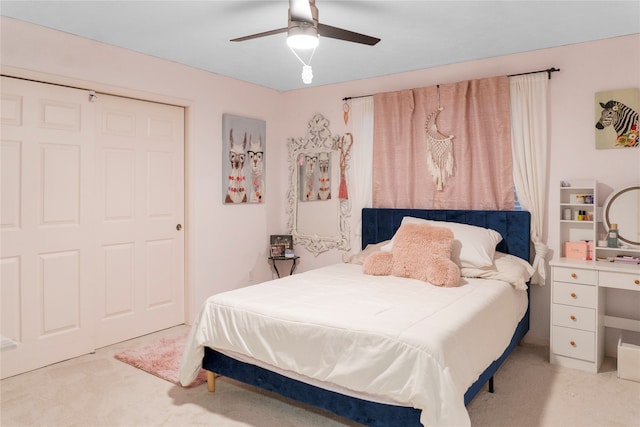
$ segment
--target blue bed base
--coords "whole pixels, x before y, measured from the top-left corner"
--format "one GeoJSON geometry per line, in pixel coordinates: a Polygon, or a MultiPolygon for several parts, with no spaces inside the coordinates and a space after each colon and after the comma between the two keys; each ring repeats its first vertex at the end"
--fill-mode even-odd
{"type": "MultiPolygon", "coordinates": [[[[237,380],[328,411],[368,426],[377,427],[403,426],[405,427],[420,426],[420,411],[414,408],[376,403],[333,392],[292,379],[254,365],[238,361],[206,347],[203,361],[203,368],[216,374],[237,380]]],[[[366,208],[362,212],[362,246],[390,239],[399,227],[403,217],[410,216],[427,219],[469,224],[494,229],[502,235],[503,239],[497,247],[499,251],[517,256],[530,262],[530,214],[525,211],[491,211],[398,209],[366,208]]],[[[469,403],[495,373],[507,357],[523,338],[529,329],[529,308],[518,325],[509,345],[500,358],[493,362],[464,394],[465,405],[469,403]]]]}

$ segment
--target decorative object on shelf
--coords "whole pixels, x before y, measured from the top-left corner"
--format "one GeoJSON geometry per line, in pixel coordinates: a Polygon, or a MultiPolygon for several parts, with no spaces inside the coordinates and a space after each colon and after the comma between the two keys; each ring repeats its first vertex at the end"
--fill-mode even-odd
{"type": "MultiPolygon", "coordinates": [[[[335,194],[339,180],[338,173],[340,169],[339,158],[337,151],[341,140],[340,136],[332,136],[329,126],[329,122],[322,114],[317,114],[308,122],[306,137],[288,139],[289,163],[289,190],[287,194],[289,221],[288,226],[295,243],[300,244],[316,256],[321,253],[335,248],[346,251],[350,250],[350,226],[349,221],[351,206],[349,199],[342,199],[335,197],[328,198],[320,203],[302,203],[300,195],[305,184],[304,177],[300,172],[300,165],[308,157],[318,156],[322,153],[327,153],[329,160],[329,168],[331,188],[331,194],[335,194]]],[[[349,160],[349,154],[347,150],[341,163],[344,164],[345,176],[349,160]]]]}
{"type": "Polygon", "coordinates": [[[596,138],[596,149],[639,147],[640,143],[640,131],[638,113],[640,110],[640,90],[636,88],[615,90],[599,92],[595,94],[596,138]]]}
{"type": "Polygon", "coordinates": [[[608,238],[607,240],[608,242],[607,246],[611,248],[617,248],[618,246],[618,228],[617,224],[613,223],[609,225],[608,238]]]}
{"type": "Polygon", "coordinates": [[[568,258],[588,260],[592,260],[593,258],[594,248],[593,241],[578,241],[576,242],[565,242],[565,257],[568,258]]]}
{"type": "Polygon", "coordinates": [[[574,194],[571,199],[571,203],[578,204],[584,204],[585,202],[584,197],[585,199],[585,195],[583,194],[574,194]]]}
{"type": "Polygon", "coordinates": [[[222,122],[222,185],[223,203],[228,204],[261,203],[265,202],[266,140],[266,121],[227,114],[223,114],[222,122]]]}
{"type": "Polygon", "coordinates": [[[628,256],[621,255],[619,256],[613,257],[612,256],[611,261],[616,262],[628,263],[633,264],[640,264],[640,257],[628,256]]]}
{"type": "Polygon", "coordinates": [[[437,84],[438,100],[438,108],[429,115],[425,123],[425,127],[427,142],[427,165],[432,175],[438,191],[443,190],[447,178],[453,174],[454,163],[453,152],[453,146],[452,141],[454,135],[446,136],[439,132],[436,122],[439,113],[445,109],[440,104],[440,88],[437,84]]]}

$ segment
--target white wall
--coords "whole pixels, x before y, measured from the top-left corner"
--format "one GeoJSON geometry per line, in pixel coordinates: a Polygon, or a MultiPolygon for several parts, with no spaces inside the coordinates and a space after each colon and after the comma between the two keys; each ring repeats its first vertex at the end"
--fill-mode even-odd
{"type": "MultiPolygon", "coordinates": [[[[342,97],[353,96],[557,67],[561,69],[551,80],[551,107],[548,240],[554,256],[558,248],[558,209],[554,206],[559,197],[557,185],[562,179],[591,178],[602,181],[600,203],[612,189],[633,181],[640,182],[640,150],[595,150],[594,92],[640,86],[640,35],[636,35],[457,64],[383,77],[282,93],[188,67],[2,17],[1,63],[3,73],[38,78],[132,96],[187,106],[187,191],[188,221],[186,225],[188,254],[187,263],[190,318],[208,295],[249,284],[250,275],[254,282],[271,279],[271,274],[266,261],[269,234],[286,233],[287,138],[304,136],[307,122],[316,113],[321,113],[331,121],[333,134],[342,134],[348,130],[342,119],[342,97]],[[225,112],[263,119],[267,122],[267,192],[265,205],[224,206],[221,201],[221,117],[225,112]]],[[[532,289],[532,323],[528,341],[547,342],[549,335],[549,286],[532,289]]],[[[300,272],[341,260],[341,253],[334,250],[316,257],[301,249],[296,250],[301,257],[300,272]]]]}

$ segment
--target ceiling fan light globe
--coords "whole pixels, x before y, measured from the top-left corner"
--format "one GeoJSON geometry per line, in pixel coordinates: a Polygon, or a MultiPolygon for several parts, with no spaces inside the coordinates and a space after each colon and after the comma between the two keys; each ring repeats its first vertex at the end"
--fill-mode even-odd
{"type": "Polygon", "coordinates": [[[319,39],[317,35],[298,34],[294,35],[289,35],[287,39],[287,44],[290,48],[295,49],[306,50],[313,49],[317,47],[319,43],[319,39]]]}
{"type": "Polygon", "coordinates": [[[303,83],[308,84],[312,84],[313,74],[311,66],[307,65],[306,65],[304,66],[303,67],[302,73],[301,75],[303,83]]]}

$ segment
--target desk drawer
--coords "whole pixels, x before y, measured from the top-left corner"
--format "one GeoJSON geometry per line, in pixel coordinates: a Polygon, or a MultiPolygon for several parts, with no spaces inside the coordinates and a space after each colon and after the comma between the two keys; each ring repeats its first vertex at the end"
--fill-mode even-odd
{"type": "Polygon", "coordinates": [[[555,267],[553,271],[553,280],[572,283],[576,283],[592,285],[596,285],[596,271],[592,270],[585,270],[576,268],[566,267],[555,267]]]}
{"type": "Polygon", "coordinates": [[[553,334],[552,343],[553,353],[565,356],[592,362],[595,360],[595,334],[596,333],[558,326],[553,326],[553,334]]]}
{"type": "Polygon", "coordinates": [[[554,304],[552,308],[553,312],[553,325],[561,326],[594,332],[595,330],[595,320],[596,318],[594,309],[558,304],[554,304]]]}
{"type": "Polygon", "coordinates": [[[627,272],[607,272],[599,271],[599,286],[606,287],[640,291],[640,273],[627,272]]]}
{"type": "Polygon", "coordinates": [[[596,288],[595,286],[558,282],[553,282],[553,303],[557,304],[561,304],[581,307],[592,308],[596,308],[596,288]]]}

